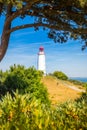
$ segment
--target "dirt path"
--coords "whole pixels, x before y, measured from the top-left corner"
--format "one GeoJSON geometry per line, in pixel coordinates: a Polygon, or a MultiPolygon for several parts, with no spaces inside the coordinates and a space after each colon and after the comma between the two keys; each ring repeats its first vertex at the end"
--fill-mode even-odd
{"type": "Polygon", "coordinates": [[[83,93],[83,90],[71,85],[66,83],[66,82],[59,80],[56,79],[52,77],[48,76],[47,76],[45,77],[44,77],[42,81],[43,81],[43,82],[47,88],[48,90],[49,96],[53,104],[57,103],[61,103],[65,102],[69,100],[75,100],[75,99],[80,97],[81,93],[82,91],[83,93]]]}
{"type": "Polygon", "coordinates": [[[66,83],[62,83],[65,84],[63,85],[70,88],[76,91],[81,92],[85,92],[85,90],[77,88],[76,86],[67,84],[66,83]]]}

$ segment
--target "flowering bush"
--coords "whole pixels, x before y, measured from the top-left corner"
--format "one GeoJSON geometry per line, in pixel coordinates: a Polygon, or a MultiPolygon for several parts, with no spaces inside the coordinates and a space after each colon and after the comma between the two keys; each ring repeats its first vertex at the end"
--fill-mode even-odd
{"type": "Polygon", "coordinates": [[[73,102],[69,102],[61,105],[55,106],[50,106],[47,104],[41,103],[41,101],[33,97],[31,101],[30,99],[30,95],[28,94],[21,95],[16,92],[16,93],[13,94],[16,96],[12,97],[9,93],[0,101],[0,129],[3,130],[75,130],[85,130],[87,127],[87,103],[86,98],[87,100],[87,96],[86,94],[84,99],[81,98],[80,100],[73,102]]]}

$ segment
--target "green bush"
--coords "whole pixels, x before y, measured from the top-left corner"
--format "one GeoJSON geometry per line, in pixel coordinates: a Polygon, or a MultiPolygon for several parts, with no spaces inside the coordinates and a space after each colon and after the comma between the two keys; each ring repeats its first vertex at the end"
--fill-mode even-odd
{"type": "Polygon", "coordinates": [[[23,93],[27,87],[32,86],[30,87],[34,86],[38,86],[39,85],[41,80],[41,76],[39,72],[33,67],[26,69],[25,70],[24,66],[17,65],[19,66],[14,65],[16,66],[11,66],[9,72],[8,70],[8,74],[5,79],[4,83],[7,87],[9,90],[16,90],[17,89],[21,91],[22,89],[23,93]]]}
{"type": "Polygon", "coordinates": [[[59,71],[55,71],[53,74],[53,76],[54,76],[59,79],[63,80],[67,80],[68,78],[63,72],[59,71]]]}
{"type": "Polygon", "coordinates": [[[27,86],[28,88],[28,81],[25,74],[26,68],[25,70],[24,66],[17,65],[19,66],[13,65],[15,66],[11,66],[9,72],[8,70],[8,74],[5,79],[4,83],[8,90],[8,91],[12,93],[14,90],[15,92],[17,88],[19,91],[19,92],[24,93],[24,92],[26,88],[27,86]]]}
{"type": "Polygon", "coordinates": [[[87,92],[87,82],[83,83],[83,86],[86,90],[87,92]]]}
{"type": "Polygon", "coordinates": [[[1,69],[0,71],[0,99],[4,94],[5,96],[6,91],[7,93],[7,88],[4,83],[6,77],[8,73],[7,71],[5,72],[4,73],[1,69]]]}
{"type": "Polygon", "coordinates": [[[83,82],[79,81],[78,80],[68,79],[68,81],[75,84],[76,85],[82,85],[83,87],[83,82]]]}
{"type": "MultiPolygon", "coordinates": [[[[13,96],[13,92],[15,92],[18,88],[18,92],[22,94],[27,93],[31,94],[32,98],[34,95],[35,97],[40,99],[43,102],[48,102],[50,103],[48,96],[48,94],[47,90],[43,84],[41,83],[41,79],[43,75],[42,74],[39,70],[38,72],[34,67],[31,67],[27,69],[23,66],[17,65],[17,66],[15,65],[13,66],[11,66],[10,69],[9,69],[4,81],[3,84],[6,87],[3,87],[7,89],[4,89],[6,90],[5,93],[8,92],[12,94],[13,96]]],[[[1,89],[3,92],[4,90],[3,88],[2,88],[1,89]]]]}

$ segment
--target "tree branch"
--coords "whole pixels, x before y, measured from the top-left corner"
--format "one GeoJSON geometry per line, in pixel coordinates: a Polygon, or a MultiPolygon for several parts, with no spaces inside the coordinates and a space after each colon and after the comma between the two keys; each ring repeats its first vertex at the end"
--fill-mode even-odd
{"type": "Polygon", "coordinates": [[[34,0],[28,3],[28,4],[15,12],[8,18],[7,22],[10,22],[14,19],[19,16],[24,12],[27,10],[29,10],[33,4],[36,4],[34,3],[41,1],[39,0],[34,0]]]}
{"type": "Polygon", "coordinates": [[[35,27],[42,27],[40,26],[45,27],[52,29],[58,30],[62,30],[63,29],[57,26],[43,23],[34,23],[32,24],[27,24],[19,26],[14,27],[6,32],[8,34],[17,30],[26,28],[35,27]]]}
{"type": "Polygon", "coordinates": [[[22,29],[26,28],[35,27],[45,27],[51,29],[53,29],[57,31],[61,31],[62,30],[71,32],[79,34],[87,34],[87,29],[80,29],[82,28],[77,29],[73,29],[69,27],[67,28],[66,24],[64,28],[64,25],[62,28],[59,24],[59,26],[49,24],[41,23],[33,23],[31,24],[27,24],[19,26],[14,27],[7,31],[6,33],[9,34],[12,32],[22,29]]]}
{"type": "Polygon", "coordinates": [[[27,24],[19,26],[14,27],[6,32],[8,34],[17,30],[27,28],[40,26],[42,25],[39,23],[35,23],[33,24],[27,24]]]}

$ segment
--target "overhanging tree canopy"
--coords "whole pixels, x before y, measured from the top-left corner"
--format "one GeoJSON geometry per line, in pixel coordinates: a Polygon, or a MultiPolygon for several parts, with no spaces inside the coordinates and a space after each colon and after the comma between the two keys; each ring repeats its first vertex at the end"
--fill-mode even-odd
{"type": "Polygon", "coordinates": [[[53,40],[56,42],[61,42],[59,43],[65,42],[69,39],[67,38],[82,39],[84,42],[85,40],[85,45],[83,46],[83,50],[87,45],[87,0],[0,0],[0,13],[2,16],[3,14],[5,18],[4,25],[1,37],[0,52],[0,61],[2,60],[6,52],[8,46],[10,35],[13,32],[20,29],[28,28],[33,27],[37,29],[40,27],[42,27],[46,29],[49,29],[49,33],[48,34],[49,38],[55,39],[53,40]],[[35,20],[33,23],[28,23],[23,25],[19,25],[14,27],[12,27],[12,23],[15,19],[19,17],[23,19],[24,18],[27,16],[31,16],[36,19],[35,20]]]}

